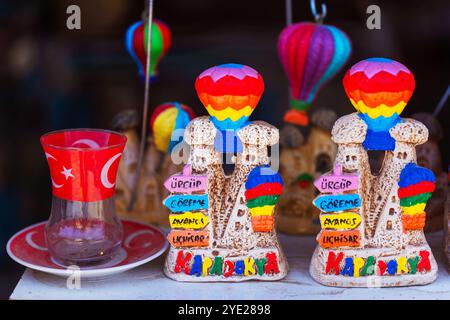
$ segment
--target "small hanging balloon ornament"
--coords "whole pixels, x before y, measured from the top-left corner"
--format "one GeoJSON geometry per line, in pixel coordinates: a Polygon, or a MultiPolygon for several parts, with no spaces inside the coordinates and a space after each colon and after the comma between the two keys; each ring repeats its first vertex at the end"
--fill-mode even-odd
{"type": "Polygon", "coordinates": [[[144,81],[146,74],[146,70],[149,71],[151,81],[155,81],[158,75],[157,68],[163,57],[168,51],[171,45],[171,34],[170,30],[166,24],[160,20],[154,19],[152,24],[150,68],[146,68],[148,41],[148,23],[141,21],[135,23],[128,28],[126,35],[126,46],[129,53],[138,66],[139,70],[139,74],[141,81],[144,81]]]}
{"type": "Polygon", "coordinates": [[[393,60],[384,58],[370,58],[359,62],[351,67],[344,76],[343,83],[346,94],[357,111],[368,127],[364,143],[363,144],[366,150],[394,150],[395,146],[395,140],[390,136],[389,129],[401,120],[400,115],[411,97],[415,87],[415,81],[412,72],[402,64],[393,60]]]}
{"type": "Polygon", "coordinates": [[[268,166],[260,166],[254,168],[249,175],[245,185],[246,188],[245,195],[247,203],[246,204],[250,211],[253,230],[259,232],[269,232],[273,230],[274,224],[274,208],[278,201],[279,197],[283,192],[283,180],[279,173],[275,172],[268,166]]]}
{"type": "Polygon", "coordinates": [[[244,126],[248,123],[248,119],[258,103],[264,90],[264,84],[263,79],[259,73],[251,67],[245,65],[229,63],[213,67],[206,70],[198,76],[195,83],[195,87],[199,98],[211,117],[210,118],[216,127],[223,134],[217,135],[223,138],[219,141],[216,140],[216,149],[223,152],[235,152],[240,150],[239,141],[236,135],[236,131],[244,126]]]}
{"type": "Polygon", "coordinates": [[[410,163],[405,166],[400,175],[398,194],[400,201],[400,205],[403,212],[402,216],[403,226],[405,230],[411,230],[422,229],[425,225],[426,214],[425,209],[427,202],[435,189],[436,178],[431,170],[421,167],[414,163],[410,163]]]}
{"type": "MultiPolygon", "coordinates": [[[[334,26],[317,23],[302,22],[287,26],[281,33],[278,40],[278,49],[279,55],[290,85],[291,103],[291,109],[284,115],[284,121],[290,123],[302,126],[308,125],[309,121],[306,111],[309,109],[321,87],[337,73],[348,60],[351,53],[351,43],[347,35],[342,31],[334,26]]],[[[321,20],[321,15],[318,20],[321,20]]]]}
{"type": "Polygon", "coordinates": [[[174,147],[182,141],[184,135],[177,133],[174,137],[173,134],[176,129],[185,129],[190,121],[195,118],[195,114],[192,109],[185,105],[177,102],[169,102],[158,106],[152,114],[150,121],[150,127],[152,131],[156,148],[162,152],[171,153],[174,147]]]}

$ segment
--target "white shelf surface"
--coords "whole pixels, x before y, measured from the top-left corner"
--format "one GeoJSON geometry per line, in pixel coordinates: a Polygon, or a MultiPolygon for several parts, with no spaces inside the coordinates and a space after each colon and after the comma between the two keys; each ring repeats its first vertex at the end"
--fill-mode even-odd
{"type": "Polygon", "coordinates": [[[336,288],[323,286],[315,282],[310,276],[308,270],[311,257],[316,244],[314,237],[306,236],[301,237],[280,235],[280,239],[288,259],[290,270],[286,278],[277,282],[266,282],[250,281],[238,283],[186,283],[172,281],[164,276],[162,270],[165,254],[155,260],[135,269],[107,278],[82,281],[80,289],[67,289],[66,279],[27,269],[9,299],[127,299],[134,300],[138,299],[155,300],[161,299],[178,300],[216,299],[221,300],[246,300],[250,299],[265,300],[272,299],[277,300],[298,299],[303,300],[316,299],[320,300],[337,299],[349,300],[354,299],[363,300],[386,299],[450,299],[450,276],[447,271],[442,248],[443,238],[441,231],[426,235],[439,265],[439,276],[434,283],[422,286],[391,288],[336,288]]]}

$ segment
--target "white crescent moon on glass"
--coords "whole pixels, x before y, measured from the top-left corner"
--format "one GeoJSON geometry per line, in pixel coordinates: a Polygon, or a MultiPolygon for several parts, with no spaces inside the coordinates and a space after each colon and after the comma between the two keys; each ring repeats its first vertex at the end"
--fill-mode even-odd
{"type": "Polygon", "coordinates": [[[37,231],[33,231],[26,234],[25,239],[28,245],[30,245],[32,248],[43,251],[47,251],[48,249],[45,247],[41,246],[37,244],[33,241],[32,236],[37,233],[37,231]]]}
{"type": "MultiPolygon", "coordinates": [[[[57,189],[62,187],[65,184],[56,184],[51,176],[51,180],[53,187],[57,189]]],[[[48,161],[48,159],[52,159],[56,161],[58,161],[54,156],[46,152],[45,155],[47,159],[48,161]]]]}
{"type": "Polygon", "coordinates": [[[96,142],[90,139],[80,139],[72,143],[72,146],[74,146],[78,144],[82,144],[86,145],[91,148],[100,148],[99,144],[96,142]]]}
{"type": "Polygon", "coordinates": [[[101,182],[104,187],[109,189],[114,187],[115,185],[115,183],[111,183],[108,179],[108,173],[110,168],[114,161],[122,155],[122,153],[118,153],[112,157],[106,162],[101,171],[101,182]]]}

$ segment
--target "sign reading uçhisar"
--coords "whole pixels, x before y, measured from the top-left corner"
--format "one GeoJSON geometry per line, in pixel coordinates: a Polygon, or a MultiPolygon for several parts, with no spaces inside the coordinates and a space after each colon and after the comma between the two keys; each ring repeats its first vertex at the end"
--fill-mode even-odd
{"type": "Polygon", "coordinates": [[[186,193],[193,192],[205,191],[207,188],[207,177],[200,175],[192,175],[191,169],[191,165],[186,165],[183,170],[182,174],[176,174],[171,176],[165,181],[164,186],[171,192],[182,192],[186,193]]]}
{"type": "Polygon", "coordinates": [[[331,193],[333,194],[342,193],[346,191],[354,190],[358,189],[358,182],[359,178],[358,175],[343,173],[341,165],[336,165],[332,173],[323,175],[316,180],[314,184],[319,191],[323,193],[331,193]]]}

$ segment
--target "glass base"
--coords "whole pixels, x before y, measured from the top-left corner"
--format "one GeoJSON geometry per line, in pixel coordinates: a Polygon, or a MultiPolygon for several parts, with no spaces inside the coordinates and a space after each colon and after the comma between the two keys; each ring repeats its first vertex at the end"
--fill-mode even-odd
{"type": "Polygon", "coordinates": [[[118,253],[120,246],[120,242],[114,246],[110,241],[104,241],[97,243],[89,243],[88,245],[65,240],[60,240],[54,247],[54,252],[50,252],[52,259],[58,264],[65,266],[75,265],[81,268],[91,267],[104,264],[114,259],[118,253]]]}

